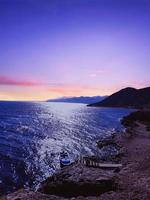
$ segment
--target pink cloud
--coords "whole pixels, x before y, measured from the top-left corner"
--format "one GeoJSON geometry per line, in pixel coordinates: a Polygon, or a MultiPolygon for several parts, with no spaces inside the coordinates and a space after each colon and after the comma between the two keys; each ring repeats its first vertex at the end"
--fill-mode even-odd
{"type": "Polygon", "coordinates": [[[49,91],[51,92],[58,93],[65,96],[66,95],[73,95],[75,93],[80,94],[82,90],[78,88],[74,88],[63,86],[61,87],[49,87],[49,91]]]}
{"type": "Polygon", "coordinates": [[[48,91],[51,93],[58,94],[56,95],[63,96],[88,96],[86,95],[90,96],[93,96],[99,93],[99,88],[95,88],[81,85],[65,84],[61,85],[55,86],[49,86],[48,91]]]}
{"type": "Polygon", "coordinates": [[[18,86],[22,86],[26,87],[37,86],[42,85],[42,83],[38,81],[28,80],[17,80],[6,76],[0,75],[0,85],[5,85],[18,86]]]}

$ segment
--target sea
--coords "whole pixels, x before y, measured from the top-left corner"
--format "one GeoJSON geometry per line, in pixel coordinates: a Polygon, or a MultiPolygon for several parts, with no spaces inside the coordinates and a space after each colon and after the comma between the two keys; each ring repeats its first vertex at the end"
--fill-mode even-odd
{"type": "Polygon", "coordinates": [[[114,149],[106,150],[99,150],[95,142],[110,136],[117,130],[122,130],[123,128],[120,122],[123,116],[129,115],[128,114],[133,111],[131,109],[117,108],[102,108],[88,107],[84,104],[67,103],[33,102],[13,102],[1,101],[0,104],[0,195],[8,193],[20,188],[32,188],[36,190],[41,182],[53,174],[56,170],[60,168],[59,161],[59,153],[63,150],[67,151],[72,162],[76,160],[80,156],[91,156],[93,155],[104,156],[108,154],[114,153],[114,149]]]}

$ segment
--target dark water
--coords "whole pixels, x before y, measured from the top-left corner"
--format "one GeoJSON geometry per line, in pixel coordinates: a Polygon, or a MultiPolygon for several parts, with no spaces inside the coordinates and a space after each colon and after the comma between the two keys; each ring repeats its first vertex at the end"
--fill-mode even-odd
{"type": "Polygon", "coordinates": [[[95,143],[98,139],[109,136],[116,129],[121,129],[120,119],[132,111],[128,109],[94,108],[88,107],[82,104],[51,103],[44,103],[14,102],[0,102],[0,194],[10,192],[21,187],[36,187],[39,182],[43,180],[54,172],[55,168],[59,168],[59,162],[58,157],[59,153],[62,149],[66,149],[69,153],[73,161],[78,155],[91,155],[99,153],[95,143]]]}

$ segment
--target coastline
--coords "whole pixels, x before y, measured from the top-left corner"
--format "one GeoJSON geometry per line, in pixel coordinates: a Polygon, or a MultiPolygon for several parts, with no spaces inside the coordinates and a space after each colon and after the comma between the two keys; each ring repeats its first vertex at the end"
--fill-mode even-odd
{"type": "MultiPolygon", "coordinates": [[[[84,166],[80,163],[76,163],[69,167],[60,171],[52,177],[48,178],[41,186],[40,192],[34,192],[22,189],[16,192],[0,198],[0,200],[12,200],[19,199],[23,200],[38,199],[44,200],[53,199],[91,199],[116,200],[123,199],[121,200],[140,199],[145,200],[149,199],[150,195],[150,177],[149,179],[150,171],[150,123],[149,119],[142,117],[142,121],[138,118],[139,114],[134,114],[134,121],[133,118],[130,114],[127,118],[126,116],[122,122],[126,129],[124,133],[120,134],[116,134],[111,142],[116,145],[119,146],[120,150],[119,158],[123,166],[120,170],[105,170],[97,168],[92,168],[84,166]],[[62,197],[63,195],[59,193],[61,189],[64,192],[70,192],[70,196],[65,196],[66,198],[62,197]],[[78,193],[81,189],[89,191],[84,193],[78,193]],[[67,188],[62,187],[65,183],[67,188]]],[[[105,145],[110,145],[109,141],[108,144],[101,143],[101,148],[105,145]]],[[[143,110],[139,111],[141,116],[143,116],[143,110]]],[[[144,110],[144,112],[148,112],[148,117],[150,113],[149,110],[144,110]]]]}

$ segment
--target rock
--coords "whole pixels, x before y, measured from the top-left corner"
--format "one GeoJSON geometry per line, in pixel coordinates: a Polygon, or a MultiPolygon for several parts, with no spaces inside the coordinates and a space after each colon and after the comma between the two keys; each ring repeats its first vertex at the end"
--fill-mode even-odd
{"type": "Polygon", "coordinates": [[[98,148],[100,148],[100,149],[106,146],[111,145],[116,145],[116,144],[113,140],[109,139],[111,140],[105,139],[107,140],[99,140],[97,143],[98,148]]]}
{"type": "Polygon", "coordinates": [[[75,163],[74,165],[65,168],[58,173],[53,176],[49,178],[41,184],[41,189],[40,187],[39,191],[46,194],[51,194],[65,197],[90,196],[98,196],[103,193],[108,191],[115,190],[116,185],[115,184],[114,179],[115,173],[111,170],[108,171],[97,168],[92,169],[94,168],[83,166],[83,165],[79,163],[75,163]]]}
{"type": "Polygon", "coordinates": [[[117,139],[117,138],[119,134],[121,135],[121,133],[115,133],[110,137],[102,140],[99,140],[97,143],[98,148],[101,150],[100,154],[100,158],[101,162],[112,162],[116,163],[120,162],[123,154],[122,155],[121,148],[122,148],[121,143],[120,145],[117,139]]]}
{"type": "MultiPolygon", "coordinates": [[[[42,194],[38,192],[31,191],[31,190],[30,190],[23,189],[19,190],[13,193],[9,194],[6,196],[0,198],[0,200],[60,200],[60,197],[59,197],[52,195],[48,195],[50,196],[43,194],[42,194]]],[[[61,198],[61,200],[65,200],[67,199],[61,198]]]]}
{"type": "Polygon", "coordinates": [[[101,149],[104,147],[109,146],[113,146],[117,149],[120,149],[120,146],[116,140],[117,136],[121,134],[122,133],[118,131],[118,132],[113,133],[111,136],[104,139],[102,139],[98,141],[97,142],[97,147],[101,149]]]}
{"type": "Polygon", "coordinates": [[[137,122],[140,122],[145,124],[149,124],[150,122],[150,111],[148,110],[142,110],[134,112],[127,116],[123,118],[121,122],[125,127],[129,127],[136,128],[138,126],[137,122]]]}

